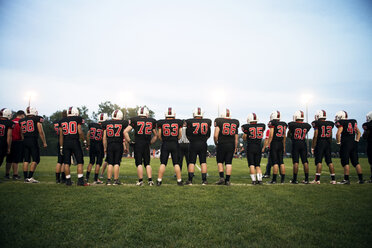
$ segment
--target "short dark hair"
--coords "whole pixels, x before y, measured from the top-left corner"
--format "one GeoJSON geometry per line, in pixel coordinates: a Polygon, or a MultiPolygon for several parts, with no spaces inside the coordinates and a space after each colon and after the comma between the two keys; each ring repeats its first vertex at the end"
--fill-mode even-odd
{"type": "Polygon", "coordinates": [[[25,112],[23,110],[19,110],[16,112],[16,116],[25,115],[25,112]]]}

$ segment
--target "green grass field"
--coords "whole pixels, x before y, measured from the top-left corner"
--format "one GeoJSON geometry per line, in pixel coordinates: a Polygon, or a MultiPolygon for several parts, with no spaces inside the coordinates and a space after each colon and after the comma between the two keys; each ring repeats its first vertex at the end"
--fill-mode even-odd
{"type": "MultiPolygon", "coordinates": [[[[136,173],[133,159],[122,159],[120,178],[124,186],[110,186],[70,187],[55,184],[55,157],[43,157],[34,177],[42,182],[35,184],[1,180],[0,189],[2,198],[0,205],[1,234],[0,247],[369,247],[372,240],[372,184],[356,185],[357,177],[354,168],[351,172],[352,185],[330,185],[329,169],[324,167],[320,185],[273,185],[251,186],[246,160],[235,159],[233,162],[232,187],[210,185],[202,186],[200,172],[196,171],[195,184],[191,186],[178,187],[174,178],[172,165],[167,167],[163,185],[159,187],[135,187],[136,173]]],[[[213,184],[218,178],[217,167],[214,159],[209,159],[209,182],[213,184]]],[[[370,169],[366,159],[361,159],[365,180],[370,177],[370,169]]],[[[342,168],[338,159],[334,159],[338,181],[342,180],[342,168]]],[[[287,171],[287,183],[290,179],[292,172],[291,160],[285,160],[287,171]]],[[[159,159],[152,160],[154,181],[157,177],[159,159]]],[[[76,167],[72,166],[72,178],[76,182],[76,167]]],[[[315,169],[311,160],[311,180],[314,176],[315,169]]],[[[303,180],[303,171],[301,167],[298,180],[303,180]]],[[[0,173],[0,178],[4,178],[4,164],[0,173]]],[[[187,172],[183,170],[183,179],[187,180],[187,172]]],[[[267,162],[263,158],[262,165],[267,162]]]]}

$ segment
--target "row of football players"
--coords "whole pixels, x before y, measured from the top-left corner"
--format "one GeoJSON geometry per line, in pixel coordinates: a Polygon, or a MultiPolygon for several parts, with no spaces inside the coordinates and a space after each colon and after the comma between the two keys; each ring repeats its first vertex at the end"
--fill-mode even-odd
{"type": "MultiPolygon", "coordinates": [[[[133,145],[139,180],[136,185],[143,185],[143,171],[142,164],[145,166],[150,185],[153,185],[150,162],[149,145],[158,138],[162,140],[161,157],[161,164],[158,175],[157,185],[161,185],[163,174],[168,161],[169,154],[171,154],[177,178],[178,185],[183,185],[178,160],[178,140],[181,135],[182,120],[175,119],[175,114],[171,107],[165,114],[165,119],[157,122],[148,116],[148,108],[139,108],[138,117],[133,118],[128,122],[122,119],[123,115],[120,110],[115,110],[112,116],[112,120],[107,120],[107,114],[100,114],[98,123],[89,124],[88,138],[86,140],[81,128],[83,121],[76,108],[70,107],[65,118],[55,124],[56,129],[59,136],[59,164],[65,164],[66,184],[71,185],[71,180],[69,169],[71,162],[71,154],[75,155],[78,165],[78,185],[86,185],[83,178],[83,156],[79,139],[89,142],[91,160],[88,168],[89,172],[95,161],[98,166],[102,164],[103,157],[107,152],[108,172],[108,178],[107,185],[111,184],[112,172],[114,176],[114,184],[121,184],[118,179],[120,162],[123,153],[127,148],[129,143],[133,145]],[[128,135],[132,128],[135,132],[135,144],[128,135]],[[123,142],[124,135],[127,142],[123,142]]],[[[286,130],[289,126],[288,135],[292,140],[292,157],[294,165],[294,176],[291,182],[297,183],[299,156],[304,164],[305,174],[304,183],[309,183],[308,176],[308,167],[305,137],[310,128],[309,124],[303,122],[304,118],[303,111],[297,111],[294,116],[294,122],[287,124],[280,120],[280,111],[273,111],[270,117],[269,127],[271,132],[267,143],[262,149],[266,146],[270,146],[270,158],[273,164],[273,180],[269,183],[276,183],[279,165],[281,169],[281,182],[285,181],[285,170],[283,162],[283,154],[285,149],[286,130]]],[[[239,121],[230,118],[230,113],[227,109],[222,117],[215,120],[214,140],[217,146],[217,160],[220,179],[217,184],[230,184],[232,158],[238,143],[238,133],[239,121]],[[224,163],[226,167],[226,179],[224,175],[224,163]]],[[[202,110],[198,107],[193,114],[194,118],[186,121],[187,129],[186,134],[190,141],[189,179],[185,184],[192,184],[195,162],[198,155],[202,168],[202,184],[207,184],[206,176],[207,170],[206,160],[207,146],[206,142],[210,135],[211,120],[203,118],[202,110]]],[[[346,111],[340,111],[336,114],[337,140],[341,145],[340,151],[341,157],[341,163],[344,167],[344,180],[340,183],[349,184],[349,159],[356,168],[359,178],[359,183],[363,182],[361,168],[358,161],[357,142],[360,138],[360,133],[355,120],[348,120],[346,111]]],[[[326,121],[326,114],[323,110],[317,112],[313,123],[314,130],[313,148],[317,170],[315,183],[319,184],[323,156],[330,169],[332,179],[331,183],[335,183],[334,169],[330,154],[330,142],[332,135],[333,122],[326,121]]],[[[244,137],[247,141],[247,156],[253,184],[262,184],[262,174],[260,169],[261,147],[261,141],[265,125],[258,123],[257,115],[253,113],[248,116],[248,124],[242,126],[244,137]]],[[[31,177],[40,159],[38,155],[37,137],[38,133],[46,146],[41,124],[42,120],[37,114],[36,109],[28,107],[26,111],[27,117],[19,121],[27,144],[34,144],[33,149],[25,144],[25,162],[29,163],[30,154],[34,160],[27,180],[31,182],[38,182],[31,177]]],[[[367,116],[368,122],[363,125],[368,137],[368,148],[369,162],[371,162],[370,126],[371,112],[367,116]]],[[[99,183],[97,169],[94,182],[99,183]]]]}

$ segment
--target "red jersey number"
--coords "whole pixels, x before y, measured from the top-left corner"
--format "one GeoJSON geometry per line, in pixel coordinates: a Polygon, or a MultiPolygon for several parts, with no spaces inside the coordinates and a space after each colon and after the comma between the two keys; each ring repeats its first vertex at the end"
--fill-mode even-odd
{"type": "Polygon", "coordinates": [[[72,121],[70,122],[65,122],[61,123],[62,131],[63,135],[72,135],[77,134],[77,123],[76,121],[72,121]]]}
{"type": "Polygon", "coordinates": [[[276,136],[279,137],[284,137],[285,131],[286,131],[286,127],[281,125],[278,125],[277,127],[277,131],[276,136]]]}
{"type": "Polygon", "coordinates": [[[223,135],[231,135],[231,136],[236,134],[237,125],[233,123],[232,124],[228,123],[224,123],[223,125],[222,132],[223,135]]]}
{"type": "Polygon", "coordinates": [[[166,123],[162,125],[162,130],[163,134],[165,137],[172,136],[178,136],[178,128],[179,130],[178,124],[175,123],[171,124],[172,125],[166,123]]]}
{"type": "Polygon", "coordinates": [[[192,123],[193,129],[194,127],[193,134],[198,134],[200,129],[200,134],[205,135],[207,134],[208,130],[208,124],[206,123],[192,123]]]}
{"type": "Polygon", "coordinates": [[[137,124],[138,127],[139,125],[139,129],[137,133],[137,134],[141,135],[145,133],[145,135],[151,135],[152,133],[152,124],[153,123],[149,122],[138,121],[137,124]]]}
{"type": "Polygon", "coordinates": [[[122,125],[120,124],[108,124],[106,128],[108,138],[109,137],[120,137],[121,131],[122,129],[122,125]],[[116,133],[114,129],[118,129],[116,131],[116,133]]]}

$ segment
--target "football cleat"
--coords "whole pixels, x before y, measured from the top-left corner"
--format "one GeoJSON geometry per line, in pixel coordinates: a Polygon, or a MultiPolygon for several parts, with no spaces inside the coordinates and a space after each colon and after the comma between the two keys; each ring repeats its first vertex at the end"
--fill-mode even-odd
{"type": "Polygon", "coordinates": [[[114,180],[113,186],[114,185],[122,185],[122,184],[119,179],[118,179],[114,180]]]}
{"type": "Polygon", "coordinates": [[[358,182],[356,183],[360,184],[364,184],[364,180],[358,180],[358,182]]]}
{"type": "Polygon", "coordinates": [[[167,111],[166,113],[165,111],[165,118],[175,118],[176,116],[176,114],[172,107],[169,107],[167,111]]]}
{"type": "Polygon", "coordinates": [[[208,182],[206,181],[202,181],[202,185],[208,185],[208,182]]]}
{"type": "Polygon", "coordinates": [[[309,183],[311,184],[320,184],[320,181],[319,181],[314,180],[309,183]]]}
{"type": "Polygon", "coordinates": [[[107,120],[108,120],[108,114],[106,113],[101,113],[100,115],[99,113],[98,120],[99,123],[104,122],[107,120]]]}
{"type": "Polygon", "coordinates": [[[290,182],[292,184],[297,184],[300,183],[296,180],[291,179],[290,182]]]}
{"type": "Polygon", "coordinates": [[[252,185],[256,185],[257,184],[256,181],[252,181],[251,183],[252,185]]]}
{"type": "Polygon", "coordinates": [[[123,118],[123,112],[120,110],[118,109],[114,111],[111,116],[113,120],[122,120],[123,118]]]}
{"type": "Polygon", "coordinates": [[[5,175],[4,178],[5,179],[9,180],[10,178],[10,176],[9,175],[5,175]]]}
{"type": "Polygon", "coordinates": [[[302,184],[310,184],[309,181],[304,180],[303,179],[302,184]]]}
{"type": "Polygon", "coordinates": [[[254,113],[250,113],[249,115],[248,113],[247,122],[248,124],[256,122],[258,122],[258,118],[256,114],[254,113]]]}
{"type": "Polygon", "coordinates": [[[367,182],[368,183],[372,183],[372,179],[367,182]]]}
{"type": "Polygon", "coordinates": [[[295,112],[293,116],[293,121],[303,121],[304,119],[304,112],[300,110],[299,110],[295,112]]]}
{"type": "Polygon", "coordinates": [[[27,107],[25,112],[27,116],[30,115],[35,115],[36,116],[37,115],[37,111],[36,108],[32,107],[28,106],[30,107],[27,107]]]}
{"type": "Polygon", "coordinates": [[[139,116],[148,117],[149,115],[149,111],[147,107],[142,107],[138,109],[137,114],[139,116]]]}
{"type": "Polygon", "coordinates": [[[24,183],[29,183],[29,179],[27,178],[25,178],[24,181],[24,183]]]}
{"type": "Polygon", "coordinates": [[[107,186],[111,186],[112,184],[111,179],[107,179],[106,184],[107,186]]]}
{"type": "Polygon", "coordinates": [[[137,183],[136,181],[136,186],[143,186],[143,181],[138,181],[137,183]]]}
{"type": "Polygon", "coordinates": [[[276,184],[277,182],[272,180],[270,181],[268,181],[267,184],[276,184]]]}
{"type": "Polygon", "coordinates": [[[61,180],[60,179],[56,179],[56,184],[60,184],[61,182],[61,180]]]}
{"type": "Polygon", "coordinates": [[[101,180],[97,179],[97,181],[94,181],[93,184],[103,184],[103,182],[101,180]]]}
{"type": "Polygon", "coordinates": [[[12,115],[12,111],[6,108],[4,108],[0,110],[0,117],[5,117],[3,118],[11,119],[12,115]]]}
{"type": "Polygon", "coordinates": [[[343,111],[338,111],[335,116],[335,121],[344,120],[348,118],[348,116],[347,112],[342,110],[343,111]]]}
{"type": "Polygon", "coordinates": [[[367,113],[366,117],[366,121],[369,122],[372,120],[372,111],[368,113],[367,113]]]}
{"type": "Polygon", "coordinates": [[[72,184],[71,177],[70,179],[66,179],[66,185],[68,186],[72,186],[72,184]]]}
{"type": "Polygon", "coordinates": [[[273,111],[270,115],[270,121],[274,120],[278,120],[279,121],[281,117],[280,114],[280,112],[278,111],[273,111]]]}
{"type": "Polygon", "coordinates": [[[265,175],[267,174],[263,175],[263,178],[270,178],[270,175],[265,175]]]}
{"type": "Polygon", "coordinates": [[[154,182],[153,181],[149,181],[148,184],[149,186],[153,186],[154,184],[154,182]]]}
{"type": "Polygon", "coordinates": [[[162,181],[157,181],[156,186],[161,186],[162,185],[162,181]]]}
{"type": "Polygon", "coordinates": [[[318,110],[317,112],[316,110],[315,119],[315,120],[324,119],[326,119],[326,111],[324,110],[318,110]]]}
{"type": "Polygon", "coordinates": [[[30,183],[38,183],[40,182],[32,177],[28,179],[30,183]]]}
{"type": "Polygon", "coordinates": [[[220,115],[221,118],[231,118],[231,113],[229,109],[225,109],[225,111],[223,111],[220,115]]]}
{"type": "Polygon", "coordinates": [[[20,180],[21,178],[21,177],[17,175],[13,175],[13,180],[20,180]]]}
{"type": "Polygon", "coordinates": [[[225,186],[230,186],[231,184],[231,182],[229,181],[225,181],[225,186]]]}
{"type": "Polygon", "coordinates": [[[188,181],[190,180],[186,181],[187,182],[184,184],[189,185],[191,186],[192,185],[192,181],[188,181]]]}
{"type": "Polygon", "coordinates": [[[263,185],[263,182],[261,181],[259,181],[255,184],[259,185],[263,185]]]}
{"type": "Polygon", "coordinates": [[[333,180],[329,182],[331,183],[329,184],[333,184],[334,185],[338,183],[334,180],[333,180]]]}
{"type": "Polygon", "coordinates": [[[200,107],[196,107],[198,108],[195,108],[193,112],[193,116],[194,118],[197,117],[203,117],[204,112],[202,110],[200,107]]]}
{"type": "Polygon", "coordinates": [[[77,186],[90,186],[90,185],[86,180],[82,180],[81,182],[80,178],[77,183],[77,186]]]}
{"type": "Polygon", "coordinates": [[[221,185],[225,184],[225,179],[224,178],[220,178],[215,184],[217,185],[221,185]]]}
{"type": "Polygon", "coordinates": [[[341,180],[343,181],[336,183],[338,184],[342,184],[346,185],[350,184],[350,181],[348,180],[341,180]]]}
{"type": "Polygon", "coordinates": [[[75,107],[69,107],[67,112],[67,116],[79,116],[79,110],[75,107]]]}
{"type": "Polygon", "coordinates": [[[176,185],[180,186],[184,186],[184,183],[181,181],[176,183],[178,184],[176,185]]]}

